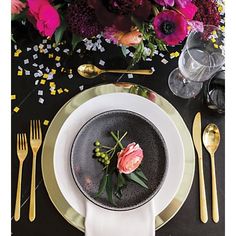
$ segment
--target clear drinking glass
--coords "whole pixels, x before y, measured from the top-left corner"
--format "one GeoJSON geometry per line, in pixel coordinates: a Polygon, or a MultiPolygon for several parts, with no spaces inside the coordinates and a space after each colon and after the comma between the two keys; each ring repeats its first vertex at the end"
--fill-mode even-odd
{"type": "Polygon", "coordinates": [[[170,90],[177,96],[184,98],[191,98],[196,96],[200,91],[204,82],[211,78],[217,71],[219,71],[224,64],[225,60],[224,49],[224,34],[218,27],[209,25],[205,25],[203,32],[199,32],[193,31],[189,34],[185,45],[180,56],[178,63],[178,68],[172,71],[169,77],[168,82],[170,90]]]}

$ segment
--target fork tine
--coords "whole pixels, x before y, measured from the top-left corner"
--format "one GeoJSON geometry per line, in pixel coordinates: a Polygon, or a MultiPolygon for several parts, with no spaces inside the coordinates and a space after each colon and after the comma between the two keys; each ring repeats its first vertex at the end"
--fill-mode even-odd
{"type": "Polygon", "coordinates": [[[33,138],[32,129],[32,120],[30,120],[30,140],[34,139],[33,138]]]}
{"type": "Polygon", "coordinates": [[[19,150],[20,149],[19,144],[19,133],[17,133],[17,150],[19,150]]]}
{"type": "Polygon", "coordinates": [[[38,129],[39,135],[39,139],[42,139],[42,133],[40,120],[38,120],[38,129]]]}
{"type": "Polygon", "coordinates": [[[20,133],[19,138],[20,136],[20,140],[19,144],[20,148],[18,149],[22,150],[22,137],[20,133]]]}
{"type": "Polygon", "coordinates": [[[36,123],[34,119],[33,122],[33,129],[34,139],[37,139],[36,127],[36,123]]]}
{"type": "Polygon", "coordinates": [[[28,147],[27,140],[26,133],[24,133],[24,140],[25,146],[25,150],[28,151],[28,147]]]}

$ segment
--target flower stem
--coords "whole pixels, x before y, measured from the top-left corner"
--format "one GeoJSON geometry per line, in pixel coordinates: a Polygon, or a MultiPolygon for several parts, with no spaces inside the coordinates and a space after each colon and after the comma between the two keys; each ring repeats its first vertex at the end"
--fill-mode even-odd
{"type": "Polygon", "coordinates": [[[119,145],[122,150],[124,148],[121,142],[123,138],[127,135],[127,132],[125,132],[123,136],[119,139],[117,137],[114,133],[115,132],[111,131],[111,134],[114,139],[117,143],[116,146],[117,146],[117,144],[119,145]]]}

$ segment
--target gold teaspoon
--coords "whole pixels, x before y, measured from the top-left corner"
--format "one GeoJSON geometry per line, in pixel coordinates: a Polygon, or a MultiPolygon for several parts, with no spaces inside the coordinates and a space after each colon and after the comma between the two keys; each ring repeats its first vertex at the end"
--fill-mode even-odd
{"type": "Polygon", "coordinates": [[[100,69],[97,67],[91,64],[82,64],[84,65],[80,65],[77,70],[80,75],[86,78],[90,79],[94,78],[103,73],[124,73],[133,74],[148,75],[152,75],[153,73],[154,72],[150,69],[146,70],[104,70],[100,69]]]}
{"type": "Polygon", "coordinates": [[[220,132],[218,128],[215,124],[208,124],[203,133],[203,142],[205,147],[209,153],[210,154],[211,162],[212,185],[212,213],[213,221],[218,224],[219,220],[218,199],[217,192],[216,178],[215,167],[215,160],[214,155],[219,145],[220,141],[220,132]]]}

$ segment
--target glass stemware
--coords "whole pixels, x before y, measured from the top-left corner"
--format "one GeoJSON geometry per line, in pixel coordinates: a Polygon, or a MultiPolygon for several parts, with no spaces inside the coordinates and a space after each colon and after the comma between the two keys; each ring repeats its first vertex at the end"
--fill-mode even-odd
{"type": "Polygon", "coordinates": [[[186,43],[183,49],[178,62],[178,67],[170,73],[168,81],[169,87],[172,92],[177,96],[184,98],[191,98],[196,96],[200,91],[202,87],[204,81],[208,80],[218,71],[219,71],[224,64],[225,60],[224,49],[224,34],[218,27],[209,25],[205,25],[203,32],[192,31],[189,35],[187,39],[186,43]]]}

